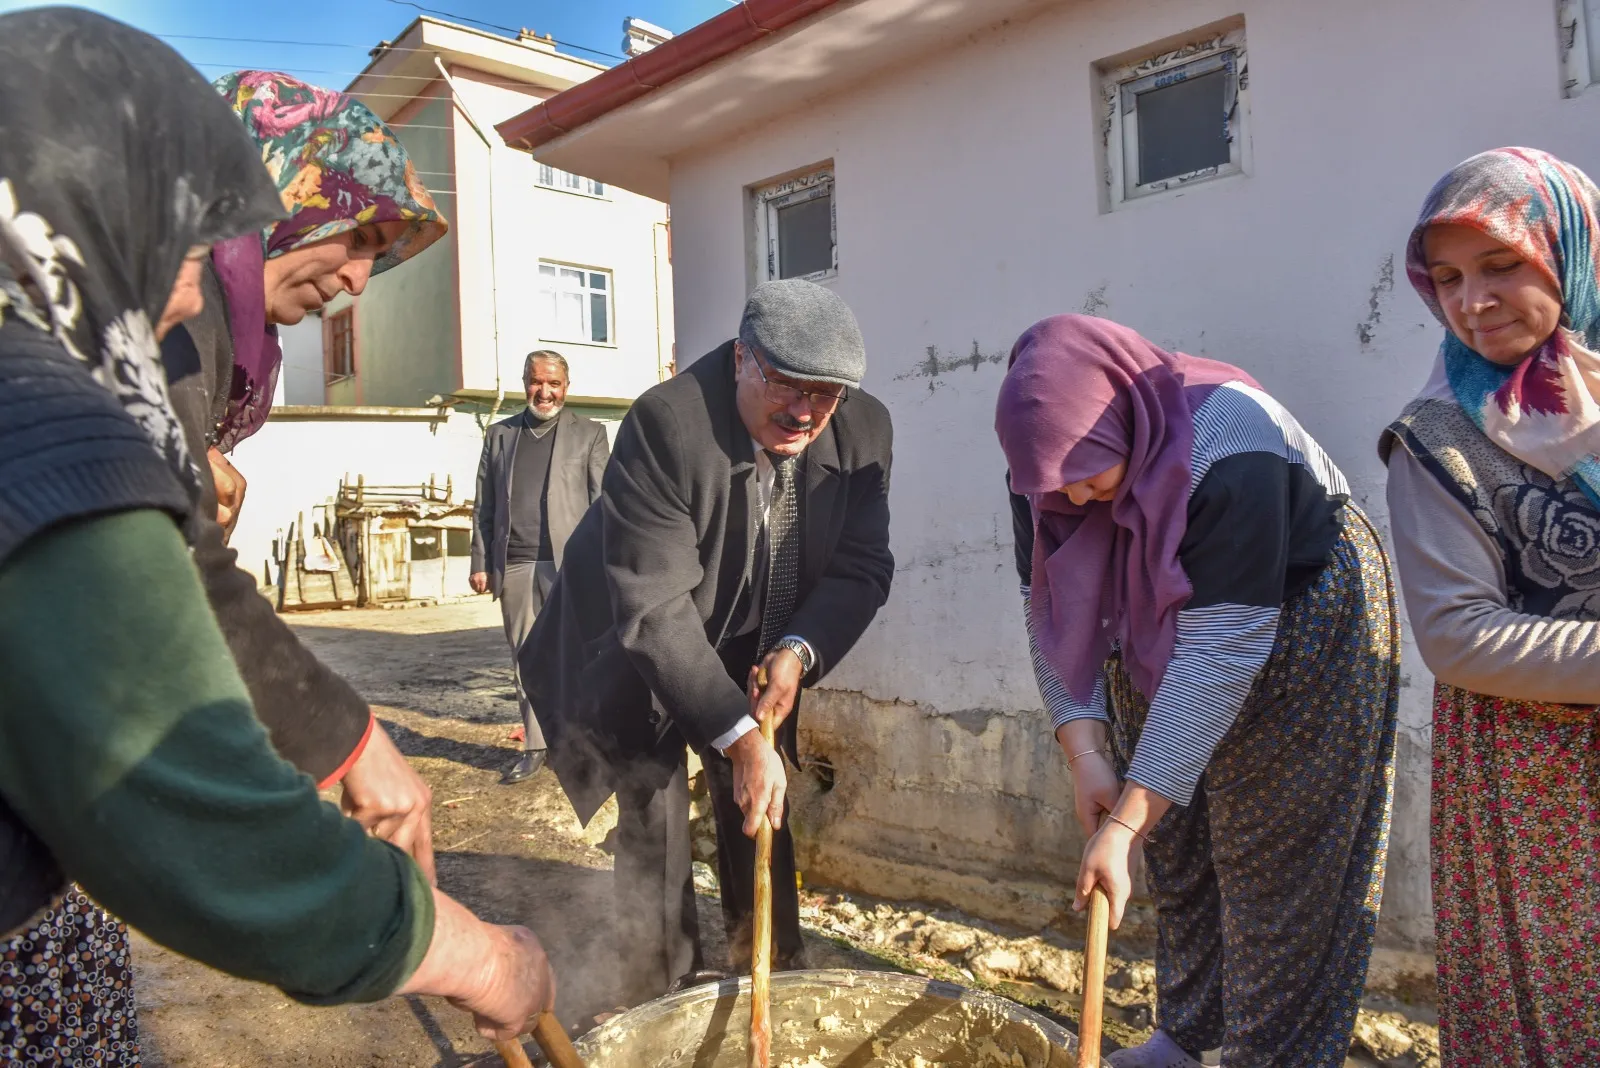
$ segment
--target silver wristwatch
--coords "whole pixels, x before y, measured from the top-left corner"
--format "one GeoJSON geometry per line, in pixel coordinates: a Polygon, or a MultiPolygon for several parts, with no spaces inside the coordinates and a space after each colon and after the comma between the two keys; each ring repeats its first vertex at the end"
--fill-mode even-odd
{"type": "Polygon", "coordinates": [[[802,665],[802,678],[810,673],[814,666],[814,656],[810,647],[804,640],[794,636],[787,636],[774,643],[774,648],[785,648],[795,653],[802,665]]]}

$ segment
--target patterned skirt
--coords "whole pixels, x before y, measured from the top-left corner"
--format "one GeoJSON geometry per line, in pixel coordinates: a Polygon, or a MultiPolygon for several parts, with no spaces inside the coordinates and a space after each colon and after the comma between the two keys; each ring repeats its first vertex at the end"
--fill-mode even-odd
{"type": "Polygon", "coordinates": [[[1600,709],[1513,701],[1440,685],[1435,690],[1432,805],[1432,858],[1442,1061],[1458,1068],[1548,1068],[1600,1065],[1600,709]]]}
{"type": "MultiPolygon", "coordinates": [[[[1215,752],[1190,806],[1173,806],[1151,832],[1145,850],[1148,886],[1157,910],[1157,1025],[1189,1050],[1221,1048],[1223,1065],[1340,1068],[1344,1065],[1375,935],[1387,851],[1398,705],[1400,638],[1390,566],[1375,532],[1355,506],[1348,506],[1346,530],[1313,587],[1284,605],[1274,650],[1238,717],[1215,752]]],[[[1149,706],[1117,661],[1108,675],[1113,743],[1119,774],[1130,760],[1149,706]]]]}
{"type": "Polygon", "coordinates": [[[137,1068],[141,1063],[127,928],[74,888],[32,928],[0,945],[0,1066],[137,1068]]]}

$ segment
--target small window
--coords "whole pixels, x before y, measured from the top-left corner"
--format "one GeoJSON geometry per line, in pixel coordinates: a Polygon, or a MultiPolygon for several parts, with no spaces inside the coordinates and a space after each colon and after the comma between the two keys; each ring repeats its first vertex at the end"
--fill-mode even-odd
{"type": "Polygon", "coordinates": [[[573,174],[547,164],[539,163],[537,167],[537,184],[543,187],[603,198],[606,194],[606,186],[600,182],[573,174]]]}
{"type": "Polygon", "coordinates": [[[353,318],[353,307],[347,307],[326,316],[324,354],[326,380],[330,384],[353,377],[355,372],[353,318]]]}
{"type": "Polygon", "coordinates": [[[834,276],[837,272],[836,217],[834,202],[834,177],[831,168],[813,172],[802,177],[758,188],[755,193],[756,229],[762,280],[798,278],[817,280],[834,276]]]}
{"type": "Polygon", "coordinates": [[[1115,61],[1099,65],[1103,100],[1108,207],[1114,208],[1127,201],[1203,181],[1248,172],[1248,76],[1242,26],[1187,45],[1129,62],[1115,61]]]}
{"type": "Polygon", "coordinates": [[[539,266],[541,298],[545,324],[545,338],[554,341],[605,344],[612,344],[612,272],[567,265],[541,262],[539,266]]]}

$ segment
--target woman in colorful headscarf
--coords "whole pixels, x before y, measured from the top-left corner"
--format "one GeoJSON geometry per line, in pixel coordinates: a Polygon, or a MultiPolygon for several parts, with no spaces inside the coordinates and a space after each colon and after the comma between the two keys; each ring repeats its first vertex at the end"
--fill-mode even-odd
{"type": "Polygon", "coordinates": [[[1109,1058],[1119,1068],[1188,1068],[1219,1046],[1223,1065],[1342,1066],[1363,988],[1376,924],[1386,853],[1398,692],[1399,636],[1388,564],[1375,532],[1350,497],[1345,478],[1293,416],[1237,367],[1160,349],[1124,326],[1085,316],[1058,316],[1033,325],[1016,343],[998,402],[996,429],[1009,466],[1024,603],[1036,674],[1074,780],[1077,817],[1088,840],[1077,878],[1077,909],[1097,886],[1108,894],[1115,928],[1131,892],[1132,855],[1142,847],[1157,915],[1158,1030],[1149,1042],[1109,1058]]]}
{"type": "Polygon", "coordinates": [[[1450,171],[1430,192],[1408,244],[1408,276],[1447,332],[1429,383],[1385,433],[1379,449],[1389,466],[1388,498],[1401,582],[1419,650],[1435,676],[1432,863],[1442,1057],[1451,1066],[1600,1065],[1600,680],[1600,191],[1580,170],[1543,152],[1511,147],[1474,156],[1450,171]]]}
{"type": "Polygon", "coordinates": [[[247,70],[220,79],[215,86],[249,133],[288,216],[259,231],[216,243],[201,275],[205,311],[168,335],[161,345],[174,407],[193,455],[209,457],[200,472],[199,500],[188,530],[212,605],[248,684],[257,712],[280,752],[325,787],[341,782],[346,810],[370,829],[412,853],[432,877],[431,794],[353,688],[316,659],[258,594],[255,577],[239,567],[222,525],[236,518],[245,483],[223,454],[262,426],[270,408],[282,358],[276,327],[296,323],[339,293],[361,294],[371,277],[427,249],[447,228],[393,133],[358,100],[281,75],[247,70]]]}
{"type": "Polygon", "coordinates": [[[200,309],[200,266],[211,244],[258,230],[282,212],[250,142],[204,80],[166,44],[105,17],[67,7],[0,15],[0,1064],[137,1066],[139,1059],[126,929],[93,902],[101,902],[156,941],[228,973],[277,985],[307,1003],[341,1004],[407,993],[441,994],[474,1011],[484,1032],[507,1038],[549,1005],[553,982],[532,933],[483,923],[434,887],[418,864],[322,803],[311,782],[270,748],[192,562],[185,535],[202,469],[178,425],[161,370],[157,339],[200,309]]]}

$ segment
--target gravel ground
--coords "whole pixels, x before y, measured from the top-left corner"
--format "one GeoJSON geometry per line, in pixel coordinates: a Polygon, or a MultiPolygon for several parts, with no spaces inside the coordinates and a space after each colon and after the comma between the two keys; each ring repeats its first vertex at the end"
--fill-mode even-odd
{"type": "MultiPolygon", "coordinates": [[[[527,924],[541,934],[559,976],[558,1016],[571,1025],[615,1006],[610,926],[611,868],[604,816],[582,829],[548,772],[514,788],[497,785],[498,773],[516,757],[507,733],[518,720],[498,608],[485,598],[425,608],[308,613],[288,617],[306,642],[361,690],[435,793],[434,829],[440,886],[490,921],[527,924]]],[[[444,1067],[499,1063],[464,1014],[435,999],[405,998],[372,1005],[319,1009],[298,1005],[272,989],[226,977],[136,937],[136,982],[149,1068],[275,1068],[279,1065],[444,1067]]],[[[905,970],[1001,992],[1074,1028],[1083,943],[1059,932],[1011,932],[947,909],[877,900],[810,887],[801,892],[809,955],[813,967],[905,970]]],[[[1414,1068],[1438,1065],[1436,1029],[1429,1008],[1369,997],[1353,1043],[1351,1065],[1414,1068]]],[[[1148,1038],[1154,1004],[1154,968],[1145,946],[1112,942],[1105,1051],[1148,1038]]],[[[701,925],[712,966],[725,959],[714,874],[715,843],[701,801],[697,863],[701,925]]]]}

